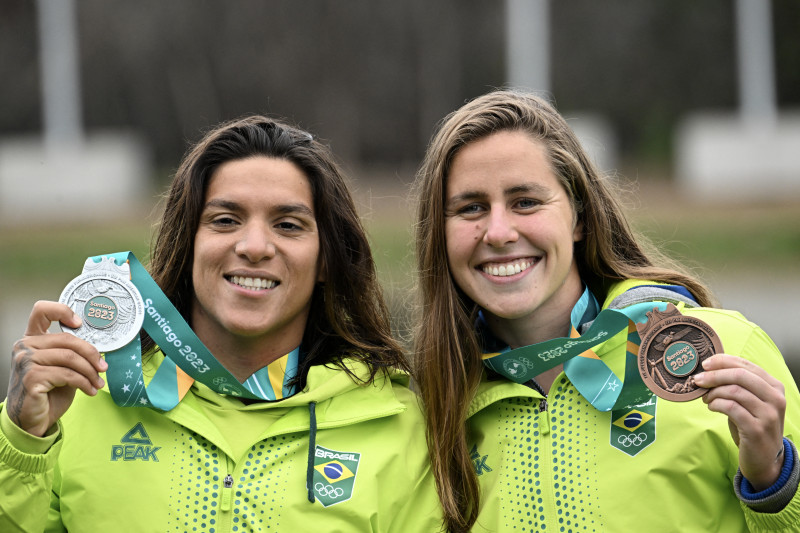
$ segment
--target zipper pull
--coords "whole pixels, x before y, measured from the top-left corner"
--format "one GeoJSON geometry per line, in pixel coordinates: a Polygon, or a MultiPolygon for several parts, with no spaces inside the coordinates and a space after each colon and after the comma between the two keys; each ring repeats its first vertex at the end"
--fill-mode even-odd
{"type": "Polygon", "coordinates": [[[538,415],[539,429],[541,435],[548,435],[550,432],[550,424],[549,413],[545,410],[541,410],[538,415]]]}
{"type": "Polygon", "coordinates": [[[232,493],[233,479],[232,475],[228,474],[223,480],[223,484],[222,499],[220,507],[221,511],[229,511],[231,508],[232,493]]]}

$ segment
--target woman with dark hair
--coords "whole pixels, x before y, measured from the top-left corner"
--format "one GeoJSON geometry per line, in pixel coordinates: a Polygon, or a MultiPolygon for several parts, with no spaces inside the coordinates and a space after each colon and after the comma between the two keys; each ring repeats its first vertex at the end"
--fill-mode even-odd
{"type": "Polygon", "coordinates": [[[735,312],[717,309],[709,288],[643,242],[629,227],[611,186],[594,167],[564,119],[546,100],[523,92],[499,90],[474,99],[444,119],[434,136],[417,176],[416,248],[422,311],[415,340],[415,373],[426,410],[427,436],[437,487],[449,531],[800,531],[800,500],[796,494],[799,473],[796,448],[800,396],[779,352],[762,330],[735,312]]]}
{"type": "MultiPolygon", "coordinates": [[[[172,183],[152,252],[150,275],[177,314],[156,305],[141,281],[145,319],[143,349],[129,358],[142,363],[117,372],[118,352],[102,357],[94,345],[70,333],[47,333],[51,321],[79,331],[92,315],[66,303],[39,302],[34,306],[25,336],[15,344],[9,395],[0,415],[0,530],[178,531],[424,531],[437,529],[440,517],[416,400],[407,387],[407,363],[392,334],[367,239],[342,175],[327,147],[305,132],[266,117],[254,116],[221,125],[209,133],[187,153],[172,183]],[[176,385],[162,398],[155,385],[166,374],[176,385]],[[132,387],[139,391],[136,401],[117,400],[132,387]],[[208,354],[186,341],[194,334],[208,354]],[[151,408],[122,408],[133,403],[155,406],[151,408]]],[[[84,267],[129,268],[134,283],[142,273],[110,256],[84,267]]],[[[101,296],[91,299],[98,310],[125,310],[101,296]]]]}

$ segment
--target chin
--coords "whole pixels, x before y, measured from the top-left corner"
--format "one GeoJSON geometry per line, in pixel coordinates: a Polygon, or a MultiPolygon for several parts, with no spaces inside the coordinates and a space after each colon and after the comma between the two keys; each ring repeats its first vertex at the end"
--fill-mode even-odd
{"type": "Polygon", "coordinates": [[[224,332],[232,336],[247,338],[260,336],[268,331],[268,328],[261,326],[257,326],[250,324],[222,324],[224,332]]]}

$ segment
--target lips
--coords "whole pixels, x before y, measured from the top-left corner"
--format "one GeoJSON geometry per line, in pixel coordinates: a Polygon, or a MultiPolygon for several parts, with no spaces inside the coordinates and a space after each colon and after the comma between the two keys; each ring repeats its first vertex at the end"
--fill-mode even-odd
{"type": "Polygon", "coordinates": [[[239,276],[236,275],[232,276],[226,276],[226,278],[229,282],[246,289],[255,291],[272,289],[280,283],[276,281],[264,278],[257,277],[239,276]]]}
{"type": "Polygon", "coordinates": [[[538,261],[538,259],[532,258],[525,258],[501,263],[483,263],[479,268],[486,274],[494,276],[505,277],[514,275],[529,269],[538,261]]]}

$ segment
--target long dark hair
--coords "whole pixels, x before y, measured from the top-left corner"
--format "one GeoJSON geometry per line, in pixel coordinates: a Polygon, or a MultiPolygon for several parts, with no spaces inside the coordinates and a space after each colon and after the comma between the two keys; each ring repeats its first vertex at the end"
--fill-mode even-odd
{"type": "MultiPolygon", "coordinates": [[[[320,240],[320,262],[326,281],[315,286],[303,341],[304,356],[297,373],[302,381],[311,365],[334,364],[353,375],[343,362],[344,357],[360,359],[370,367],[369,382],[379,370],[393,367],[407,370],[407,363],[399,344],[392,338],[389,316],[378,281],[368,241],[343,175],[328,148],[309,133],[264,116],[250,116],[220,125],[209,132],[188,151],[177,171],[165,200],[164,212],[152,247],[149,268],[152,277],[185,318],[189,320],[193,294],[192,265],[194,241],[209,180],[219,166],[229,161],[258,156],[284,159],[296,165],[309,179],[320,240]]],[[[145,351],[153,346],[152,340],[145,339],[145,351]]]]}
{"type": "Polygon", "coordinates": [[[414,365],[418,389],[425,405],[427,437],[433,470],[448,529],[459,532],[469,530],[477,518],[479,507],[479,489],[467,446],[466,421],[468,408],[483,374],[480,348],[474,327],[478,306],[457,287],[450,272],[446,252],[444,205],[447,179],[453,159],[464,146],[500,131],[523,131],[545,148],[552,169],[567,193],[578,220],[583,224],[585,238],[575,245],[575,259],[582,279],[602,302],[612,282],[628,279],[644,279],[682,285],[690,290],[701,305],[714,306],[714,297],[705,285],[659,253],[632,231],[610,185],[592,163],[562,116],[544,99],[531,94],[509,90],[499,90],[477,98],[446,117],[434,134],[416,178],[417,213],[415,239],[421,308],[415,339],[414,365]]]}

